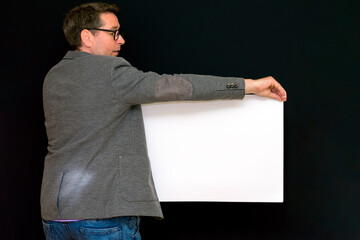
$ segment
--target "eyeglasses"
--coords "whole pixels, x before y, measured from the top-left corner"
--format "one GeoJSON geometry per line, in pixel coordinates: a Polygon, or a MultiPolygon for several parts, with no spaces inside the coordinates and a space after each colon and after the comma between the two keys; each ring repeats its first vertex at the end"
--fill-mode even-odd
{"type": "Polygon", "coordinates": [[[123,34],[124,33],[120,32],[120,29],[114,30],[105,29],[97,28],[87,28],[87,30],[97,30],[101,31],[112,32],[113,34],[114,39],[115,41],[118,40],[120,35],[123,36],[123,34]]]}

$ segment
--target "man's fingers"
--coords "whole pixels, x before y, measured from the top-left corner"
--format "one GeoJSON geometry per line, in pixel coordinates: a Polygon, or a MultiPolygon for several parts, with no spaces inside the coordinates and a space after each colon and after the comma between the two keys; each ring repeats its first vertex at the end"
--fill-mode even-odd
{"type": "Polygon", "coordinates": [[[277,93],[273,92],[270,92],[269,97],[280,101],[284,101],[282,97],[277,93]]]}
{"type": "Polygon", "coordinates": [[[286,101],[287,97],[287,95],[285,90],[274,78],[273,80],[273,84],[270,88],[272,92],[277,94],[279,96],[282,101],[286,101]]]}

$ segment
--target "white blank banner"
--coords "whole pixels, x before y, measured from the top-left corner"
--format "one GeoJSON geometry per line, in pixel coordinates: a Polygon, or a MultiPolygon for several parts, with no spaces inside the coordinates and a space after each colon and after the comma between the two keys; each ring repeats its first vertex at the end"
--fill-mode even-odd
{"type": "Polygon", "coordinates": [[[251,95],[241,100],[232,100],[201,102],[179,102],[150,104],[142,106],[149,154],[156,188],[160,201],[207,201],[240,202],[283,202],[283,102],[251,95]]]}

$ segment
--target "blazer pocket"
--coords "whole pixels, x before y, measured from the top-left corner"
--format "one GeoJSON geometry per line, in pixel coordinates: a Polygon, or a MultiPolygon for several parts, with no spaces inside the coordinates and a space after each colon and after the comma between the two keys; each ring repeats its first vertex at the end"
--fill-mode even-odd
{"type": "Polygon", "coordinates": [[[149,159],[147,155],[129,155],[119,158],[120,173],[120,177],[121,195],[124,200],[129,201],[143,202],[154,201],[158,200],[153,181],[149,159]]]}

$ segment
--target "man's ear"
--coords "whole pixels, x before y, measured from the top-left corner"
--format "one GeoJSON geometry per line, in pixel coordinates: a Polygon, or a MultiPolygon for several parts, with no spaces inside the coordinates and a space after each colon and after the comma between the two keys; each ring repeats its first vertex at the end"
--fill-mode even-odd
{"type": "Polygon", "coordinates": [[[82,45],[88,48],[92,46],[93,39],[93,35],[89,30],[85,29],[84,28],[81,32],[81,37],[82,45]]]}

